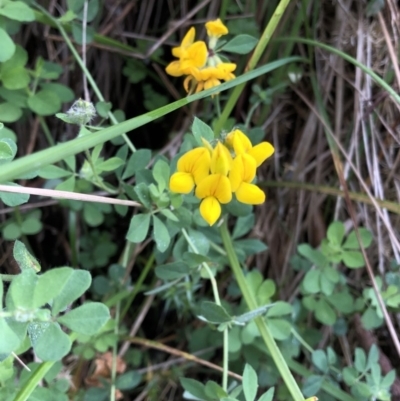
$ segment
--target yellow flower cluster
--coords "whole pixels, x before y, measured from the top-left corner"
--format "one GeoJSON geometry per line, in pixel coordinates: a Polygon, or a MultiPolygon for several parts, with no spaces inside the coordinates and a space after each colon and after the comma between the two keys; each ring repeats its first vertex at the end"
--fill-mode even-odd
{"type": "Polygon", "coordinates": [[[200,207],[200,213],[210,226],[216,222],[221,214],[221,205],[231,202],[233,192],[239,202],[255,205],[265,202],[265,194],[261,189],[252,183],[256,175],[256,169],[268,158],[274,153],[274,147],[266,141],[252,147],[250,139],[241,131],[237,129],[228,134],[223,143],[218,141],[214,149],[210,143],[203,139],[203,146],[192,149],[179,158],[177,165],[177,171],[171,176],[169,186],[172,192],[184,194],[189,194],[195,187],[195,196],[201,200],[200,207]]]}
{"type": "Polygon", "coordinates": [[[208,49],[205,41],[195,41],[195,28],[191,27],[183,39],[181,45],[172,49],[172,53],[178,60],[171,62],[166,68],[166,72],[170,75],[177,77],[186,75],[183,86],[187,92],[198,92],[218,85],[223,81],[228,81],[235,78],[233,72],[236,68],[236,64],[222,61],[215,51],[218,39],[229,32],[227,28],[219,19],[216,20],[207,22],[205,25],[209,39],[208,44],[208,49]]]}

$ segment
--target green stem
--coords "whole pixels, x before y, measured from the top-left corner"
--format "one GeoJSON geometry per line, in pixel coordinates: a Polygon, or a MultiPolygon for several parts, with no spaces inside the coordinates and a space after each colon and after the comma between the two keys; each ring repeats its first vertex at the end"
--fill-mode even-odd
{"type": "MultiPolygon", "coordinates": [[[[222,386],[225,391],[227,391],[228,385],[229,351],[228,336],[228,327],[225,327],[223,331],[223,365],[222,386]]],[[[213,274],[209,266],[206,262],[203,262],[202,265],[207,272],[212,286],[215,303],[221,307],[221,303],[217,283],[213,274]]],[[[185,229],[181,229],[182,233],[194,253],[199,254],[198,250],[185,229]]]]}
{"type": "MultiPolygon", "coordinates": [[[[116,387],[115,383],[116,381],[117,358],[118,354],[118,348],[117,350],[118,343],[116,340],[113,346],[113,356],[112,363],[111,376],[110,397],[110,401],[115,401],[116,387]]],[[[116,306],[116,311],[115,320],[116,322],[114,330],[115,337],[118,338],[119,333],[120,311],[120,302],[118,302],[116,306]]]]}
{"type": "MultiPolygon", "coordinates": [[[[293,400],[298,401],[303,401],[304,398],[292,374],[289,369],[287,364],[274,339],[266,323],[262,317],[258,316],[254,320],[265,343],[288,389],[292,396],[293,400]]],[[[220,229],[221,237],[227,254],[230,265],[244,298],[246,303],[250,310],[255,310],[258,306],[256,300],[250,290],[247,283],[233,246],[233,244],[227,227],[227,223],[225,220],[220,229]]]]}
{"type": "MultiPolygon", "coordinates": [[[[57,361],[50,361],[46,362],[42,362],[36,370],[31,374],[29,378],[24,384],[15,397],[14,401],[26,401],[32,393],[39,383],[44,377],[47,373],[57,361]]],[[[75,341],[77,337],[76,333],[72,332],[69,336],[71,340],[71,343],[75,341]]]]}
{"type": "MultiPolygon", "coordinates": [[[[60,23],[49,14],[42,7],[38,6],[44,14],[46,14],[49,18],[53,20],[64,39],[66,43],[79,65],[86,77],[96,95],[99,100],[104,102],[105,100],[101,92],[82,59],[70,40],[67,34],[60,23]]],[[[122,135],[126,143],[133,153],[136,152],[136,148],[124,132],[122,135]]],[[[113,113],[109,110],[108,116],[114,125],[118,124],[118,121],[115,117],[113,113]]]]}
{"type": "MultiPolygon", "coordinates": [[[[260,39],[248,64],[246,70],[250,71],[254,69],[261,57],[270,40],[290,1],[291,0],[281,0],[277,6],[260,39]]],[[[238,99],[246,84],[243,84],[236,86],[229,98],[221,115],[217,122],[216,121],[214,132],[218,135],[223,128],[225,123],[236,104],[238,99]]]]}
{"type": "Polygon", "coordinates": [[[142,285],[153,265],[155,258],[155,256],[153,252],[148,259],[144,268],[141,272],[139,277],[135,284],[135,285],[132,292],[126,302],[121,314],[121,320],[123,320],[130,307],[136,296],[138,294],[142,287],[142,285]]]}

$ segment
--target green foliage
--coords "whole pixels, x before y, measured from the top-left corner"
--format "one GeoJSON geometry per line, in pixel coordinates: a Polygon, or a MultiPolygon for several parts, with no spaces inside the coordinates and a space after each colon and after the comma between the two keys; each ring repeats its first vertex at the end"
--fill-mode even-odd
{"type": "MultiPolygon", "coordinates": [[[[82,333],[90,336],[96,334],[105,324],[109,318],[109,311],[105,305],[95,302],[84,304],[68,311],[65,310],[87,290],[91,282],[91,278],[88,272],[67,267],[54,268],[42,274],[38,275],[40,268],[38,263],[27,250],[23,243],[16,241],[14,247],[14,257],[22,272],[13,276],[5,298],[5,306],[0,317],[2,336],[0,343],[0,354],[9,354],[18,350],[28,337],[34,351],[39,358],[46,361],[58,361],[70,352],[72,343],[70,338],[61,327],[60,324],[76,333],[82,333]]],[[[4,291],[0,291],[1,298],[4,291]]]]}

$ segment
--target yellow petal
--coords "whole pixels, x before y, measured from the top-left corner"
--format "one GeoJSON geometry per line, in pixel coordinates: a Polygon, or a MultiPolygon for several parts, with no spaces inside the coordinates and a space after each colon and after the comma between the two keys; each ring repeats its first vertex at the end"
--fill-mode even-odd
{"type": "Polygon", "coordinates": [[[182,68],[181,70],[181,65],[180,61],[174,61],[167,65],[167,66],[165,69],[167,73],[168,74],[172,76],[178,77],[183,75],[182,68]]]}
{"type": "Polygon", "coordinates": [[[238,155],[243,153],[247,153],[252,147],[252,145],[250,139],[241,131],[237,129],[227,135],[226,140],[227,145],[232,148],[233,148],[237,156],[238,155]]]}
{"type": "Polygon", "coordinates": [[[197,41],[188,47],[188,48],[184,53],[180,60],[181,62],[181,68],[184,73],[193,75],[192,70],[194,68],[200,68],[204,66],[206,62],[207,58],[207,47],[204,41],[197,41]]]}
{"type": "Polygon", "coordinates": [[[265,199],[265,194],[260,188],[253,184],[245,183],[247,182],[242,182],[236,192],[236,197],[238,201],[246,204],[250,204],[255,205],[264,203],[265,199]]]}
{"type": "Polygon", "coordinates": [[[224,204],[230,202],[232,198],[232,194],[231,187],[229,179],[225,176],[220,174],[213,174],[208,176],[198,183],[195,192],[196,197],[200,199],[212,196],[216,198],[219,202],[224,204]]]}
{"type": "Polygon", "coordinates": [[[246,154],[241,154],[234,159],[232,164],[232,168],[229,174],[229,179],[231,183],[232,192],[236,192],[243,181],[249,183],[254,179],[256,172],[256,162],[253,157],[246,154]]]}
{"type": "Polygon", "coordinates": [[[211,88],[215,86],[218,86],[221,82],[217,79],[213,78],[206,81],[205,80],[204,89],[206,90],[211,88]]]}
{"type": "Polygon", "coordinates": [[[211,172],[214,174],[218,174],[227,175],[231,168],[232,164],[232,158],[230,153],[228,149],[220,142],[218,142],[212,153],[211,164],[211,172]]]}
{"type": "Polygon", "coordinates": [[[217,221],[221,214],[221,208],[220,204],[216,198],[212,196],[211,196],[204,199],[203,200],[200,205],[200,213],[201,215],[207,223],[211,226],[217,221]]]}
{"type": "Polygon", "coordinates": [[[216,19],[218,20],[208,21],[205,25],[207,31],[207,35],[211,37],[215,37],[219,38],[220,36],[225,35],[229,32],[227,28],[222,22],[220,19],[216,19]]]}
{"type": "Polygon", "coordinates": [[[268,158],[274,153],[274,148],[271,143],[265,142],[261,142],[263,143],[258,144],[248,151],[248,154],[253,157],[256,161],[257,165],[257,167],[259,166],[268,158]]]}
{"type": "Polygon", "coordinates": [[[195,34],[195,28],[191,27],[184,37],[181,43],[181,45],[172,49],[172,53],[175,57],[180,58],[185,50],[194,42],[195,34]]]}
{"type": "Polygon", "coordinates": [[[169,184],[169,187],[172,192],[184,194],[190,193],[194,187],[195,183],[193,178],[191,174],[190,173],[180,172],[176,172],[171,176],[169,184]]]}
{"type": "Polygon", "coordinates": [[[202,170],[203,169],[208,171],[210,164],[210,154],[208,150],[204,147],[197,147],[187,152],[182,156],[179,159],[177,163],[177,170],[180,172],[185,172],[193,174],[198,169],[202,170]]]}
{"type": "Polygon", "coordinates": [[[183,85],[186,92],[189,93],[190,91],[190,90],[189,86],[191,82],[193,79],[194,78],[190,75],[188,75],[184,80],[183,85]]]}

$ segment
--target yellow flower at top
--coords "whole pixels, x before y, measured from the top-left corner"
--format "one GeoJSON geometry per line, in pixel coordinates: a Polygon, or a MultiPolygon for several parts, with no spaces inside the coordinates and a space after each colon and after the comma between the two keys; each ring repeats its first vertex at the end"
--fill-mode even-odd
{"type": "Polygon", "coordinates": [[[219,18],[217,19],[212,21],[208,21],[205,25],[207,31],[207,35],[211,38],[213,37],[215,38],[219,38],[224,35],[228,34],[228,29],[222,22],[219,18]]]}
{"type": "Polygon", "coordinates": [[[208,48],[204,41],[195,41],[195,28],[191,27],[183,39],[180,45],[172,49],[172,54],[179,59],[167,64],[166,71],[169,75],[177,77],[186,75],[183,85],[187,93],[191,93],[209,89],[220,84],[223,81],[228,81],[235,78],[233,72],[236,68],[236,64],[228,62],[223,62],[215,50],[218,40],[222,35],[226,35],[229,31],[219,18],[205,23],[208,37],[208,48]]]}

